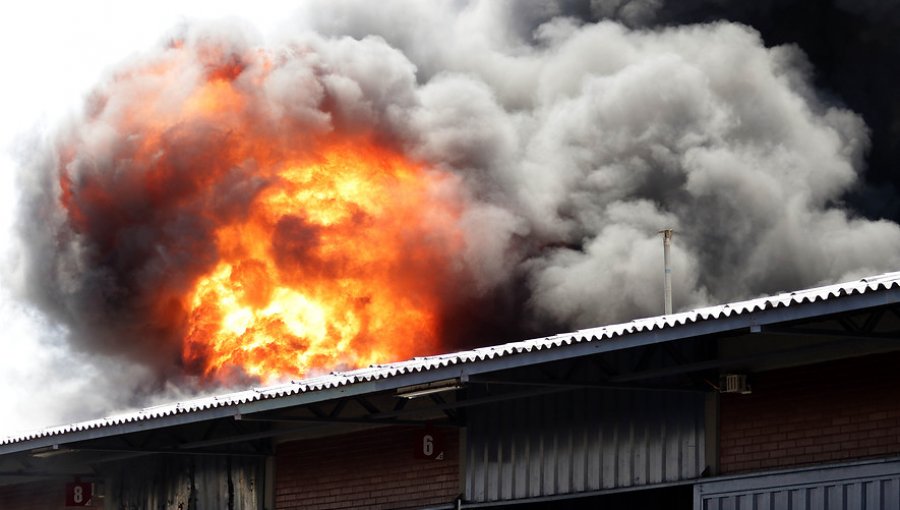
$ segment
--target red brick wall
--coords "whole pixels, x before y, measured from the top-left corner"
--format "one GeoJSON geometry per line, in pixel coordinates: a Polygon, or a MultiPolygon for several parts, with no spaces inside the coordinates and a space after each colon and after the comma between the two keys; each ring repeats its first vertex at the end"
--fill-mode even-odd
{"type": "Polygon", "coordinates": [[[0,486],[0,510],[44,510],[65,509],[65,486],[63,482],[55,481],[46,481],[44,482],[35,482],[6,486],[0,486]]]}
{"type": "Polygon", "coordinates": [[[459,493],[459,458],[458,431],[454,429],[436,429],[443,440],[444,460],[414,459],[414,439],[421,428],[389,427],[334,437],[285,443],[277,446],[275,474],[275,508],[279,510],[302,509],[316,510],[361,508],[384,509],[419,508],[453,502],[459,493]]]}
{"type": "Polygon", "coordinates": [[[722,473],[729,473],[900,454],[900,354],[890,353],[755,374],[751,375],[752,395],[722,395],[720,402],[720,468],[722,473]]]}

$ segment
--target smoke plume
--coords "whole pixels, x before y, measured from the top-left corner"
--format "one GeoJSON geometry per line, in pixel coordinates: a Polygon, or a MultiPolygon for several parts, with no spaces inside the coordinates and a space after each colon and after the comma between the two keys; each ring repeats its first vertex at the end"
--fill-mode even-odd
{"type": "MultiPolygon", "coordinates": [[[[19,224],[27,272],[24,291],[50,318],[66,327],[74,350],[122,358],[151,372],[156,386],[131,391],[151,392],[193,374],[181,356],[184,331],[175,299],[221,259],[213,226],[244,217],[275,178],[267,169],[282,157],[316,153],[321,139],[365,137],[442,176],[428,196],[457,206],[453,229],[439,228],[437,238],[416,230],[409,236],[444,251],[446,259],[404,259],[402,267],[437,267],[434,284],[412,283],[407,289],[422,299],[439,292],[443,351],[662,313],[662,258],[659,228],[673,228],[674,301],[677,310],[894,270],[900,267],[900,226],[851,207],[867,191],[861,179],[874,138],[864,119],[833,91],[824,89],[807,52],[795,44],[773,44],[751,25],[708,19],[701,6],[667,4],[659,0],[588,2],[379,2],[377,9],[356,0],[313,3],[296,16],[295,32],[265,41],[244,26],[209,24],[184,26],[158,48],[121,65],[96,91],[79,117],[70,120],[23,165],[20,180],[24,195],[19,224]],[[199,80],[212,76],[240,89],[241,116],[196,123],[182,120],[199,80]],[[155,185],[146,186],[146,169],[135,163],[146,142],[144,110],[161,126],[152,157],[165,172],[155,185]],[[278,151],[257,156],[243,150],[261,139],[279,139],[278,151]],[[230,122],[249,123],[254,139],[237,138],[230,122]],[[156,67],[158,75],[136,79],[136,70],[156,67]],[[450,250],[452,234],[457,228],[462,248],[450,250]]],[[[279,242],[300,261],[316,232],[300,212],[278,230],[279,242]]]]}

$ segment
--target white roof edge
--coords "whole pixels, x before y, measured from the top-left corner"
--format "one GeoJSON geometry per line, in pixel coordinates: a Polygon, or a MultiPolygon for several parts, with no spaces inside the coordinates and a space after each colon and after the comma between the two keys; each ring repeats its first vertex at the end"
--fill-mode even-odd
{"type": "Polygon", "coordinates": [[[678,327],[701,321],[714,320],[779,308],[830,300],[841,297],[900,288],[900,272],[891,272],[847,282],[788,292],[666,315],[637,319],[624,323],[592,328],[464,351],[421,357],[342,372],[335,372],[285,384],[159,405],[103,418],[47,428],[10,436],[0,439],[0,447],[39,439],[104,428],[184,414],[313,392],[384,379],[416,372],[425,372],[464,363],[476,363],[515,354],[562,347],[571,344],[607,340],[632,334],[678,327]]]}

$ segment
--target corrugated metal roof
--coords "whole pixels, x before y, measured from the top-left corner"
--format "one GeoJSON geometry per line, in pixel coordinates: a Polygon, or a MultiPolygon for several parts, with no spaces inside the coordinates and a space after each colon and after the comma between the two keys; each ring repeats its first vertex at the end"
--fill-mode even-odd
{"type": "MultiPolygon", "coordinates": [[[[393,378],[407,374],[426,373],[448,367],[476,364],[518,354],[559,349],[569,345],[602,342],[641,333],[669,330],[707,321],[716,321],[730,317],[751,315],[761,312],[810,303],[824,302],[847,296],[861,295],[875,292],[900,289],[900,272],[892,272],[849,282],[791,292],[661,316],[638,319],[628,322],[465,351],[416,358],[394,363],[375,365],[350,371],[336,372],[289,383],[216,396],[200,398],[146,408],[138,411],[68,425],[52,427],[29,433],[6,437],[0,441],[0,446],[120,425],[237,406],[254,402],[276,399],[393,378]]],[[[537,363],[545,360],[537,358],[532,362],[537,363]]]]}

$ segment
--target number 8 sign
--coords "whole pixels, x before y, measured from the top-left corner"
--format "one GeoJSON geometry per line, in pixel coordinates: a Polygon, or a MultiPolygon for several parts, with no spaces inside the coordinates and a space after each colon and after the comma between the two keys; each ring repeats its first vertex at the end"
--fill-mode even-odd
{"type": "Polygon", "coordinates": [[[93,491],[93,484],[89,482],[75,482],[71,483],[67,483],[65,487],[66,499],[65,507],[87,507],[92,505],[93,491]]]}

